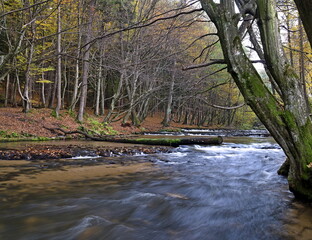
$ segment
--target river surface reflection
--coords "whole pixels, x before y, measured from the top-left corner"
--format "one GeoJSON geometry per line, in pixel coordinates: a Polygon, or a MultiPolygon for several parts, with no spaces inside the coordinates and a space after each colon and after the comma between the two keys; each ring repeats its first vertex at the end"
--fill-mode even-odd
{"type": "Polygon", "coordinates": [[[95,239],[143,239],[184,239],[188,240],[199,239],[312,239],[312,211],[310,207],[294,200],[293,195],[289,192],[286,179],[275,174],[285,157],[281,149],[268,138],[250,139],[229,138],[223,146],[181,146],[172,153],[134,156],[128,157],[137,160],[140,164],[120,165],[97,165],[47,171],[50,175],[39,173],[32,176],[18,176],[11,181],[2,182],[0,196],[2,200],[0,208],[0,239],[23,239],[27,240],[44,239],[60,240],[65,239],[95,239]]]}

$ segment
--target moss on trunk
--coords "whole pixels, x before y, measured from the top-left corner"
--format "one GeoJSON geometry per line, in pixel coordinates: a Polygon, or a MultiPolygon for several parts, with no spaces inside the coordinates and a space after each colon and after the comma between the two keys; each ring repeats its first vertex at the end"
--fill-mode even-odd
{"type": "MultiPolygon", "coordinates": [[[[287,162],[279,172],[284,175],[288,174],[289,188],[294,192],[295,196],[312,201],[312,125],[310,117],[310,109],[299,78],[289,64],[282,50],[282,46],[280,38],[278,22],[276,11],[276,0],[255,0],[257,12],[254,16],[257,20],[261,43],[263,47],[263,59],[266,69],[270,76],[270,80],[277,89],[277,94],[273,94],[267,87],[251,61],[246,54],[243,47],[242,34],[236,21],[233,20],[237,14],[233,8],[233,1],[227,0],[216,4],[212,1],[206,0],[201,0],[202,5],[205,10],[217,29],[225,60],[228,66],[228,70],[244,97],[246,102],[252,109],[267,128],[275,139],[283,149],[288,159],[288,164],[287,162]]],[[[243,5],[240,9],[243,18],[245,14],[243,5]]],[[[311,0],[304,0],[305,4],[311,0]]],[[[246,18],[245,21],[252,21],[246,18]]]]}

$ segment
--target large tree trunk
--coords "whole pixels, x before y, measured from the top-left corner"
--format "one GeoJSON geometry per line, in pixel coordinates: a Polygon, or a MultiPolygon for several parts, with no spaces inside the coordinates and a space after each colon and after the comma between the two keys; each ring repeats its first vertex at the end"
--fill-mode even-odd
{"type": "Polygon", "coordinates": [[[288,180],[290,188],[296,196],[312,200],[312,127],[309,115],[309,111],[300,80],[286,60],[282,50],[279,34],[275,8],[276,4],[275,0],[257,0],[258,10],[258,21],[266,64],[281,95],[277,97],[272,94],[266,86],[252,63],[245,54],[242,43],[241,35],[237,27],[239,19],[239,15],[235,13],[235,8],[232,0],[223,0],[219,5],[212,1],[206,0],[202,0],[202,5],[205,10],[218,29],[218,33],[224,56],[229,71],[245,99],[246,103],[250,106],[275,139],[283,149],[289,160],[290,164],[290,168],[288,180]]]}
{"type": "MultiPolygon", "coordinates": [[[[305,64],[304,44],[304,36],[302,22],[300,18],[298,18],[299,28],[299,49],[300,47],[299,61],[300,77],[303,90],[304,94],[305,94],[305,98],[308,100],[307,90],[306,86],[305,73],[306,69],[305,64]]],[[[309,104],[308,102],[307,104],[309,104]]]]}
{"type": "Polygon", "coordinates": [[[289,58],[292,68],[294,65],[294,58],[292,48],[293,48],[292,45],[291,28],[291,14],[292,14],[289,8],[289,6],[287,6],[287,10],[288,10],[286,14],[286,25],[288,30],[287,33],[287,37],[289,52],[289,58]]]}
{"type": "Polygon", "coordinates": [[[277,21],[275,0],[258,0],[259,26],[265,54],[265,58],[269,69],[277,84],[280,88],[282,95],[281,97],[284,105],[283,111],[280,114],[283,121],[283,140],[277,141],[285,151],[290,163],[290,169],[288,179],[290,188],[297,196],[307,198],[312,200],[312,173],[311,169],[312,151],[312,127],[310,115],[310,110],[303,85],[301,80],[290,66],[283,53],[279,37],[278,25],[277,21]],[[284,140],[287,146],[283,143],[284,140]]]}

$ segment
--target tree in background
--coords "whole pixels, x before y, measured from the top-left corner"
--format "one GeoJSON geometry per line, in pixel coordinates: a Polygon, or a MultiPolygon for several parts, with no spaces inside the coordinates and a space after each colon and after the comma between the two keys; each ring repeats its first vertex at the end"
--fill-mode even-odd
{"type": "Polygon", "coordinates": [[[54,108],[57,117],[61,108],[67,108],[71,111],[78,110],[78,118],[81,122],[86,108],[93,108],[96,115],[104,115],[104,121],[108,122],[122,119],[123,123],[130,122],[134,125],[139,125],[149,114],[167,113],[163,125],[169,125],[171,121],[202,125],[229,124],[233,121],[227,121],[225,112],[236,112],[232,110],[215,109],[212,105],[232,105],[231,98],[222,96],[228,82],[222,79],[227,76],[225,72],[217,72],[222,66],[216,66],[209,69],[195,69],[187,72],[180,70],[191,62],[198,63],[217,54],[220,48],[216,38],[207,39],[215,34],[211,27],[201,11],[195,7],[195,1],[185,2],[149,1],[114,1],[102,0],[94,1],[91,9],[89,0],[46,0],[42,2],[11,0],[1,4],[1,29],[2,59],[0,67],[1,81],[5,106],[15,106],[24,102],[25,111],[32,106],[54,108]],[[204,45],[208,40],[210,45],[204,45]],[[98,21],[91,21],[94,17],[98,21]]]}

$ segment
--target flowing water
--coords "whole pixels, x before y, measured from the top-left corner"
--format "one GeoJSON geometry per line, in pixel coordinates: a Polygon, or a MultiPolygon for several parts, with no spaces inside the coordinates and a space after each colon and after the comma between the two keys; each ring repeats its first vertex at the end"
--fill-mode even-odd
{"type": "MultiPolygon", "coordinates": [[[[312,239],[312,210],[310,206],[296,201],[288,190],[286,179],[275,174],[285,157],[281,149],[270,138],[230,138],[221,146],[181,146],[172,153],[123,157],[139,163],[121,166],[115,164],[75,167],[73,173],[70,169],[50,170],[51,177],[40,173],[31,177],[17,178],[13,181],[2,184],[0,195],[2,200],[0,208],[0,239],[16,240],[23,239],[27,240],[46,239],[56,240],[125,239],[156,239],[183,239],[187,240],[198,239],[312,239]]],[[[89,161],[101,162],[90,157],[89,161]]]]}

